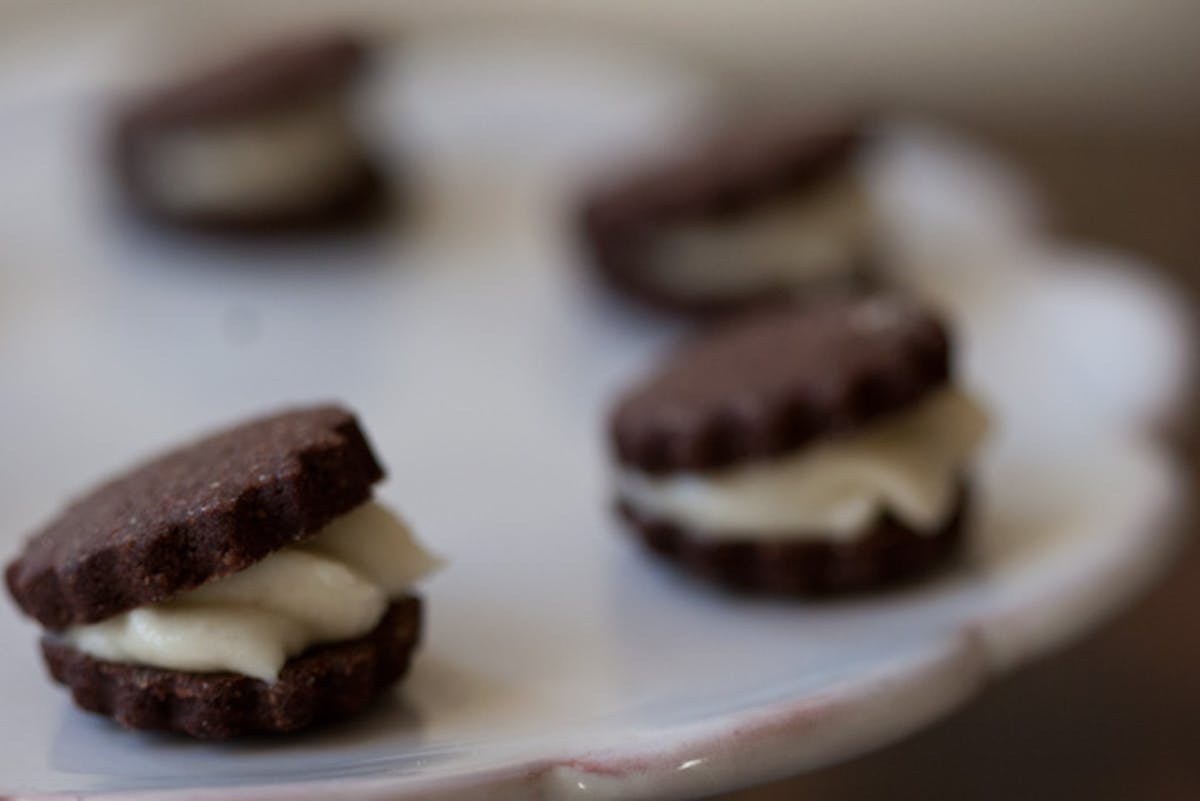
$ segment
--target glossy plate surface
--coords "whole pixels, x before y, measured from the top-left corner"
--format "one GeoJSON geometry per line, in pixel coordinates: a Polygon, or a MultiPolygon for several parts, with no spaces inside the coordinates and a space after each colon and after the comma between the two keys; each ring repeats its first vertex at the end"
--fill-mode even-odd
{"type": "Polygon", "coordinates": [[[990,677],[1083,632],[1144,588],[1173,551],[1166,521],[1180,495],[1176,471],[1146,431],[1175,397],[1187,360],[1185,336],[1167,296],[1129,258],[1059,244],[1039,231],[1036,202],[1007,168],[950,134],[907,124],[887,128],[864,169],[909,283],[943,304],[959,324],[963,375],[993,411],[996,427],[979,469],[982,512],[969,558],[931,583],[871,598],[814,604],[728,598],[657,567],[626,543],[608,513],[609,480],[601,424],[608,400],[679,335],[679,328],[632,312],[595,292],[564,224],[579,179],[631,145],[701,114],[713,92],[701,79],[639,55],[583,43],[418,41],[385,70],[374,95],[385,142],[405,142],[420,200],[408,225],[367,239],[243,247],[174,239],[127,224],[107,203],[94,157],[102,90],[125,79],[132,57],[121,36],[90,34],[86,46],[26,54],[40,85],[0,83],[0,408],[0,540],[5,556],[64,500],[124,463],[207,427],[282,404],[334,397],[356,407],[391,474],[380,492],[450,564],[425,586],[429,637],[406,684],[365,718],[319,733],[216,745],[125,732],[79,711],[45,678],[34,649],[35,628],[1,603],[0,790],[20,797],[75,793],[118,798],[273,799],[364,798],[473,798],[486,785],[496,798],[677,798],[753,783],[846,757],[912,731],[970,698],[990,677]]]}

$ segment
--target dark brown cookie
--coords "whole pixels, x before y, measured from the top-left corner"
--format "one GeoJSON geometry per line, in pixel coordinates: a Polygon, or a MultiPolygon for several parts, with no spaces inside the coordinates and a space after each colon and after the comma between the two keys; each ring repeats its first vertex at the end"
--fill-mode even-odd
{"type": "Polygon", "coordinates": [[[257,114],[293,104],[297,99],[340,90],[361,73],[368,51],[359,39],[345,32],[315,34],[267,46],[203,73],[154,92],[132,104],[121,118],[121,124],[134,129],[158,129],[177,126],[184,127],[239,118],[248,114],[257,114]]]}
{"type": "Polygon", "coordinates": [[[383,472],[351,412],[327,405],[295,410],[258,419],[207,437],[137,467],[71,504],[58,518],[32,536],[21,555],[5,570],[9,590],[23,610],[51,630],[97,621],[142,605],[162,601],[203,583],[242,570],[273,551],[316,533],[330,521],[365,502],[383,472]]]}
{"type": "Polygon", "coordinates": [[[964,486],[949,518],[935,533],[918,533],[891,515],[881,516],[868,531],[852,541],[842,542],[825,539],[766,541],[756,538],[753,532],[742,534],[732,532],[722,541],[697,537],[675,524],[642,517],[626,503],[618,506],[631,531],[648,550],[697,576],[738,591],[783,595],[820,596],[877,589],[927,573],[945,562],[961,544],[969,508],[968,493],[964,486]]]}
{"type": "Polygon", "coordinates": [[[340,178],[302,202],[293,196],[283,204],[254,206],[250,208],[184,209],[170,207],[156,195],[148,155],[162,138],[174,132],[232,128],[318,100],[349,93],[367,61],[367,48],[359,38],[340,32],[311,35],[268,46],[196,76],[159,89],[126,103],[116,114],[109,139],[117,182],[128,205],[139,215],[185,229],[209,233],[258,234],[328,230],[354,225],[376,217],[395,199],[382,170],[361,141],[356,144],[357,154],[340,178]]]}
{"type": "Polygon", "coordinates": [[[126,728],[173,731],[204,739],[222,739],[242,734],[287,732],[348,716],[363,708],[369,700],[404,675],[421,633],[421,601],[411,596],[393,603],[374,631],[357,640],[317,646],[288,661],[273,684],[230,672],[194,673],[100,661],[48,636],[42,639],[43,655],[53,679],[68,687],[80,708],[111,717],[126,728]]]}
{"type": "MultiPolygon", "coordinates": [[[[600,272],[616,289],[666,311],[708,316],[776,300],[787,293],[774,286],[732,295],[689,294],[657,284],[646,272],[651,251],[663,231],[676,224],[745,218],[781,197],[816,188],[845,173],[864,140],[866,125],[862,119],[806,119],[782,117],[763,117],[740,122],[669,161],[647,167],[596,187],[585,197],[579,217],[583,241],[600,272]]],[[[857,263],[849,266],[846,280],[857,284],[870,279],[871,248],[864,246],[857,263]]],[[[729,270],[736,271],[740,265],[730,263],[729,270]]]]}
{"type": "Polygon", "coordinates": [[[616,407],[609,424],[615,452],[620,464],[650,474],[707,470],[774,457],[820,439],[843,435],[878,417],[913,404],[950,381],[949,333],[934,315],[912,301],[892,294],[839,299],[806,307],[764,311],[721,326],[670,358],[663,368],[627,393],[616,407]]]}
{"type": "Polygon", "coordinates": [[[269,111],[274,107],[291,105],[296,99],[327,92],[338,91],[359,74],[366,60],[367,49],[358,38],[343,32],[316,34],[268,46],[146,96],[128,109],[121,122],[133,128],[152,129],[215,122],[269,111]]]}

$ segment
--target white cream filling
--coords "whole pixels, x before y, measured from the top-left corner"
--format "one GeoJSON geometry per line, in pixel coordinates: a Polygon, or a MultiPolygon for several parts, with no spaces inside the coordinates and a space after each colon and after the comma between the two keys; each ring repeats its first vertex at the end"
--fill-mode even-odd
{"type": "Polygon", "coordinates": [[[672,475],[658,478],[628,470],[619,476],[619,493],[639,514],[685,526],[691,535],[720,541],[738,535],[777,541],[804,539],[850,541],[861,535],[886,510],[916,531],[933,534],[951,513],[965,464],[987,431],[987,417],[979,405],[965,393],[948,388],[913,408],[872,424],[856,434],[801,450],[793,456],[712,473],[672,475]]]}
{"type": "Polygon", "coordinates": [[[717,296],[777,288],[801,288],[846,275],[858,263],[870,234],[870,211],[866,193],[854,176],[844,176],[817,190],[808,190],[774,202],[742,218],[678,226],[659,235],[650,264],[650,280],[664,289],[695,296],[717,296]]]}
{"type": "Polygon", "coordinates": [[[161,205],[180,213],[248,213],[302,206],[340,186],[352,176],[359,158],[359,146],[339,97],[325,97],[290,109],[155,134],[146,149],[144,167],[150,193],[161,205]]]}
{"type": "Polygon", "coordinates": [[[402,521],[384,506],[371,501],[332,522],[313,538],[275,552],[245,570],[190,590],[166,602],[138,608],[97,623],[73,627],[61,635],[74,647],[99,659],[187,671],[232,671],[267,681],[273,681],[287,660],[316,644],[354,639],[370,632],[379,622],[391,600],[404,595],[414,582],[439,566],[439,561],[421,548],[402,521]]]}

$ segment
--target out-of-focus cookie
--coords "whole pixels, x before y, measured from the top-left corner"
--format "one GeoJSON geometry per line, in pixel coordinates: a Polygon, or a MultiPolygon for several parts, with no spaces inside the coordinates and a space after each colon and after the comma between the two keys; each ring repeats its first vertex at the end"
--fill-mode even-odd
{"type": "Polygon", "coordinates": [[[869,279],[873,239],[870,208],[855,166],[866,135],[863,121],[846,119],[816,120],[777,116],[745,120],[672,156],[626,172],[594,188],[584,199],[581,224],[587,255],[603,277],[620,291],[661,309],[692,315],[707,315],[742,310],[751,305],[807,297],[821,292],[861,286],[869,279]]]}
{"type": "Polygon", "coordinates": [[[363,140],[354,108],[355,89],[366,62],[367,50],[363,41],[340,32],[308,36],[274,44],[236,58],[205,73],[160,88],[127,104],[118,111],[113,127],[112,144],[117,180],[131,206],[149,217],[185,228],[227,233],[262,233],[324,229],[365,222],[382,210],[388,190],[382,171],[363,140]]]}

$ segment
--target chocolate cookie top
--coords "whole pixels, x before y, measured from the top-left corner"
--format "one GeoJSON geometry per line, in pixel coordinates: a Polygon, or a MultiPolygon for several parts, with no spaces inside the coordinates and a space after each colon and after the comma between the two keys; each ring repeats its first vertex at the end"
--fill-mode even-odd
{"type": "Polygon", "coordinates": [[[777,456],[815,440],[842,435],[877,417],[913,404],[950,379],[949,333],[935,316],[910,300],[891,295],[877,295],[763,312],[722,326],[681,351],[661,369],[622,398],[611,417],[611,433],[617,458],[622,464],[654,475],[674,471],[701,471],[777,456]]]}
{"type": "Polygon", "coordinates": [[[856,119],[802,119],[790,115],[746,120],[704,141],[670,161],[638,170],[596,189],[585,201],[582,214],[585,233],[592,241],[630,235],[672,220],[736,217],[766,201],[821,181],[847,164],[864,138],[864,122],[856,119]]]}
{"type": "Polygon", "coordinates": [[[23,552],[5,571],[9,591],[23,610],[52,630],[97,621],[142,605],[162,601],[210,580],[242,570],[273,551],[316,533],[328,522],[368,500],[383,472],[352,413],[336,407],[324,406],[293,410],[258,419],[214,434],[142,464],[80,498],[27,542],[23,552]]]}
{"type": "Polygon", "coordinates": [[[118,134],[128,136],[159,128],[182,127],[212,123],[287,106],[306,98],[341,89],[358,74],[365,60],[366,48],[357,38],[344,33],[322,33],[278,43],[241,56],[209,71],[167,86],[136,100],[119,117],[118,134]]]}

